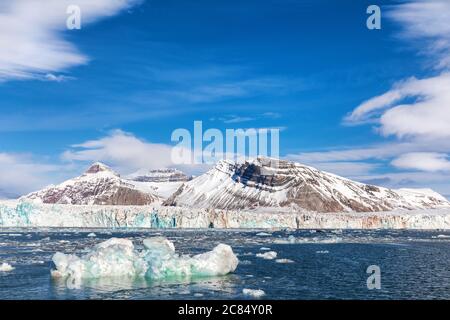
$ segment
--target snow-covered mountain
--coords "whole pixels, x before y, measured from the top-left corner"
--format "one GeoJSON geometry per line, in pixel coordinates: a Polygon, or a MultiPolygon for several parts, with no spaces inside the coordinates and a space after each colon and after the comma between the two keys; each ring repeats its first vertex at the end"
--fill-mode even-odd
{"type": "Polygon", "coordinates": [[[126,178],[134,181],[143,182],[182,182],[189,181],[191,178],[179,170],[171,168],[164,169],[160,169],[152,170],[142,169],[135,172],[127,176],[126,178]]]}
{"type": "Polygon", "coordinates": [[[170,206],[181,206],[198,208],[235,209],[239,210],[266,207],[278,208],[289,207],[319,212],[343,212],[347,211],[366,212],[383,211],[397,209],[418,209],[444,207],[450,207],[450,203],[442,196],[431,190],[424,190],[406,189],[394,190],[356,182],[307,166],[287,161],[264,158],[259,158],[252,161],[247,161],[241,164],[228,161],[221,161],[212,169],[206,173],[182,185],[164,204],[170,206]]]}
{"type": "Polygon", "coordinates": [[[160,201],[160,198],[155,194],[151,193],[151,190],[143,190],[131,182],[121,178],[120,175],[104,164],[97,162],[90,166],[86,172],[80,176],[66,181],[56,186],[51,185],[39,191],[27,195],[21,198],[27,200],[32,200],[44,203],[71,204],[79,204],[92,205],[96,204],[105,205],[145,205],[160,201]]]}

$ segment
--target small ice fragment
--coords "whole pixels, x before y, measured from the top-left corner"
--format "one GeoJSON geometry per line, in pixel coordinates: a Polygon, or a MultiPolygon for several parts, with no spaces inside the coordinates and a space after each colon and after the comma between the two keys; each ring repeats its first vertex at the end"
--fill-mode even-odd
{"type": "Polygon", "coordinates": [[[0,266],[0,272],[8,272],[14,270],[15,268],[10,265],[11,264],[6,263],[2,263],[0,266]]]}
{"type": "Polygon", "coordinates": [[[240,259],[239,264],[244,265],[248,265],[252,264],[252,262],[248,260],[241,260],[240,259]]]}
{"type": "Polygon", "coordinates": [[[295,243],[296,241],[296,240],[295,236],[291,235],[288,237],[289,244],[290,243],[295,243]]]}
{"type": "Polygon", "coordinates": [[[271,236],[272,236],[272,234],[264,232],[259,232],[261,233],[257,233],[256,236],[266,237],[271,236]]]}
{"type": "Polygon", "coordinates": [[[321,251],[316,251],[316,253],[321,254],[327,254],[330,252],[327,250],[319,250],[321,251]]]}
{"type": "Polygon", "coordinates": [[[261,247],[260,250],[263,251],[270,251],[271,249],[267,247],[261,247]]]}
{"type": "Polygon", "coordinates": [[[285,264],[290,263],[294,263],[294,261],[289,259],[276,259],[275,262],[278,263],[285,264]]]}
{"type": "Polygon", "coordinates": [[[450,236],[448,235],[439,234],[438,236],[437,234],[437,238],[450,238],[450,236]]]}
{"type": "Polygon", "coordinates": [[[276,258],[277,256],[277,252],[273,251],[267,251],[269,252],[261,253],[256,254],[256,257],[262,258],[268,260],[272,260],[276,258]]]}
{"type": "Polygon", "coordinates": [[[265,295],[265,292],[263,290],[259,289],[250,289],[244,288],[242,292],[243,292],[244,295],[250,296],[255,298],[259,298],[265,295]]]}
{"type": "Polygon", "coordinates": [[[86,236],[89,237],[96,237],[96,234],[94,233],[90,233],[86,236]]]}

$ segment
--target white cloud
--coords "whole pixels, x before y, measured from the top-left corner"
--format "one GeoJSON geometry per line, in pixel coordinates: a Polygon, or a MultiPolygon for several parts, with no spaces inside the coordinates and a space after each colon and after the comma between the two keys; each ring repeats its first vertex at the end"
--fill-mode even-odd
{"type": "MultiPolygon", "coordinates": [[[[0,6],[0,80],[21,79],[40,79],[47,74],[63,71],[71,67],[87,63],[88,57],[78,51],[73,44],[64,39],[63,31],[66,31],[66,21],[69,16],[66,12],[68,6],[75,4],[70,0],[48,0],[44,1],[24,0],[16,0],[14,1],[1,1],[0,6]]],[[[141,1],[135,0],[78,0],[74,2],[80,7],[82,27],[101,18],[112,16],[141,1]]]]}
{"type": "Polygon", "coordinates": [[[319,162],[315,163],[315,167],[318,169],[342,176],[349,177],[354,177],[358,175],[364,175],[369,173],[376,169],[379,165],[378,164],[362,162],[347,162],[319,162]]]}
{"type": "Polygon", "coordinates": [[[438,0],[423,1],[419,0],[414,2],[403,2],[397,5],[389,6],[387,17],[400,24],[402,29],[399,35],[402,40],[406,40],[418,49],[418,53],[427,57],[426,64],[432,66],[433,72],[440,70],[436,76],[420,79],[413,77],[397,82],[391,89],[384,93],[371,98],[359,105],[344,119],[346,124],[355,124],[374,123],[379,134],[393,137],[397,141],[363,148],[304,153],[297,156],[301,159],[310,162],[359,161],[375,160],[386,161],[403,172],[384,174],[369,173],[355,178],[361,180],[389,181],[392,186],[434,184],[441,190],[450,191],[441,183],[450,177],[442,172],[450,170],[450,162],[447,157],[450,152],[449,138],[450,134],[450,40],[450,1],[438,0]]]}
{"type": "Polygon", "coordinates": [[[72,149],[63,153],[62,159],[66,161],[82,161],[87,162],[102,161],[116,168],[120,172],[129,173],[134,170],[142,168],[153,169],[168,167],[174,166],[171,160],[172,147],[169,145],[151,143],[140,139],[129,133],[124,132],[120,130],[114,130],[107,136],[96,140],[92,140],[72,146],[72,149]]]}
{"type": "Polygon", "coordinates": [[[55,178],[61,170],[61,166],[55,165],[50,165],[43,162],[36,161],[33,157],[29,155],[5,153],[0,153],[0,198],[6,198],[17,197],[40,188],[54,181],[55,178]]]}
{"type": "Polygon", "coordinates": [[[350,122],[356,122],[365,121],[369,119],[375,119],[379,125],[380,132],[385,135],[394,135],[400,138],[406,137],[431,139],[438,138],[445,138],[450,136],[450,88],[450,73],[444,73],[435,77],[421,80],[415,79],[410,79],[404,82],[398,84],[391,90],[379,96],[377,96],[365,102],[359,106],[345,119],[350,122]],[[412,103],[400,103],[407,98],[416,98],[412,103]],[[380,110],[384,111],[380,115],[376,115],[375,112],[380,110]]]}
{"type": "Polygon", "coordinates": [[[424,171],[434,172],[439,171],[450,171],[450,162],[446,154],[438,153],[416,152],[414,153],[410,153],[404,154],[399,157],[395,159],[391,162],[395,167],[405,169],[414,169],[424,171]]]}
{"type": "Polygon", "coordinates": [[[435,68],[446,68],[450,67],[450,22],[450,1],[446,0],[416,0],[418,1],[403,3],[393,7],[387,14],[388,17],[401,25],[403,29],[401,36],[406,39],[415,41],[416,39],[422,54],[429,55],[432,59],[435,68]]]}

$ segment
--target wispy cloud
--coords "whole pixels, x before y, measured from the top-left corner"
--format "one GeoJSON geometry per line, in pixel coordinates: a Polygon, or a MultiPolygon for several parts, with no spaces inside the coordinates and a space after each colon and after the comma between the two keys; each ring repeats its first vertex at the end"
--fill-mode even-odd
{"type": "MultiPolygon", "coordinates": [[[[0,5],[0,81],[15,79],[40,79],[47,74],[54,74],[75,66],[87,63],[89,58],[78,50],[75,45],[66,40],[63,33],[66,29],[67,9],[69,5],[74,5],[73,1],[67,0],[36,1],[30,0],[16,0],[14,1],[3,1],[0,5]]],[[[141,1],[135,0],[101,0],[97,1],[83,0],[77,0],[76,4],[80,7],[82,15],[82,26],[96,21],[102,18],[113,16],[141,1]]]]}
{"type": "Polygon", "coordinates": [[[395,85],[393,89],[381,95],[374,97],[358,106],[345,120],[349,122],[358,122],[370,120],[379,124],[379,129],[382,134],[387,135],[394,135],[400,138],[406,137],[433,138],[440,138],[450,136],[450,100],[450,73],[444,73],[436,77],[419,80],[414,78],[409,79],[395,85]],[[403,101],[407,98],[413,98],[415,101],[408,103],[403,101]]]}
{"type": "Polygon", "coordinates": [[[450,26],[449,22],[450,12],[450,2],[447,0],[418,0],[411,1],[394,6],[387,12],[387,16],[401,25],[402,29],[400,37],[406,40],[413,41],[421,54],[428,55],[431,59],[432,66],[437,69],[442,68],[446,69],[450,68],[450,26]]]}
{"type": "Polygon", "coordinates": [[[412,169],[430,172],[445,171],[450,171],[450,162],[446,154],[431,152],[416,152],[412,153],[407,153],[400,156],[392,161],[392,165],[398,168],[407,169],[412,169]]]}
{"type": "Polygon", "coordinates": [[[420,55],[428,57],[425,63],[437,75],[420,79],[413,77],[399,81],[386,92],[371,98],[360,104],[344,119],[344,123],[352,125],[370,124],[375,125],[376,132],[385,137],[391,137],[390,142],[361,148],[350,148],[303,153],[290,156],[306,163],[316,164],[323,167],[350,162],[355,166],[354,173],[350,170],[347,174],[358,180],[375,181],[393,186],[433,184],[448,192],[449,188],[442,188],[442,176],[449,177],[441,172],[449,171],[450,131],[448,124],[450,120],[450,1],[436,0],[425,1],[405,1],[390,7],[386,16],[399,24],[402,31],[397,35],[402,41],[406,41],[415,48],[420,55]],[[388,164],[402,172],[394,173],[378,173],[375,167],[370,167],[372,163],[388,164]]]}

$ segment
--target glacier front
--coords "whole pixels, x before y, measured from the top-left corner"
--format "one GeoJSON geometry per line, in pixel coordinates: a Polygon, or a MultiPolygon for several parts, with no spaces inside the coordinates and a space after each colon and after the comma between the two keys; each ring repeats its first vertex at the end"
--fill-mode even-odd
{"type": "Polygon", "coordinates": [[[125,206],[42,204],[23,201],[0,201],[0,227],[53,227],[96,228],[156,228],[160,229],[171,228],[261,228],[330,229],[450,229],[450,209],[435,209],[405,210],[359,213],[355,212],[321,213],[293,210],[276,210],[272,208],[242,211],[238,210],[204,209],[198,209],[178,207],[152,206],[125,206]]]}

